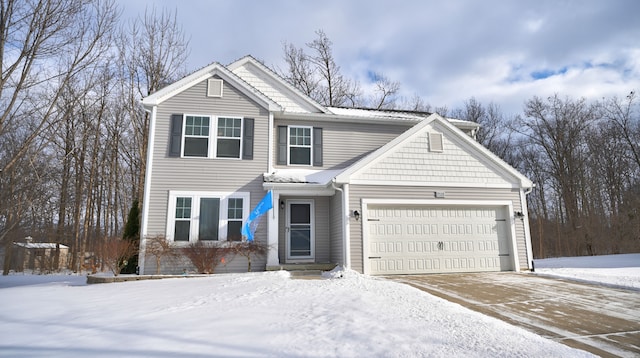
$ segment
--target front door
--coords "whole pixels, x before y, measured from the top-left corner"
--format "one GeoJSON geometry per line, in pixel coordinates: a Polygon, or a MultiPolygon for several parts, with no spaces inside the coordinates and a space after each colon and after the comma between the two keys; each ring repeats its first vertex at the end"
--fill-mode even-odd
{"type": "Polygon", "coordinates": [[[314,213],[313,201],[309,200],[287,200],[286,226],[287,248],[287,262],[306,262],[314,260],[314,213]]]}

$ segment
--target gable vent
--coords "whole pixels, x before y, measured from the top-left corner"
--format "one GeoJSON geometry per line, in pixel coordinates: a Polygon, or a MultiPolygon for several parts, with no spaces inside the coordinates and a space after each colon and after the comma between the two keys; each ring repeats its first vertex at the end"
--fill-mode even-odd
{"type": "Polygon", "coordinates": [[[429,151],[434,152],[443,152],[443,137],[441,133],[429,133],[429,151]]]}
{"type": "Polygon", "coordinates": [[[222,97],[223,93],[223,80],[219,79],[208,79],[208,83],[207,96],[210,97],[222,97]]]}

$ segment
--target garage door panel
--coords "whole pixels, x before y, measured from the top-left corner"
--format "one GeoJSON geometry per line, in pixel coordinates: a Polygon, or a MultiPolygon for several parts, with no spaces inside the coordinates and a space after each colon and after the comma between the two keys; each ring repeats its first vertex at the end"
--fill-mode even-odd
{"type": "Polygon", "coordinates": [[[368,236],[370,251],[369,261],[372,274],[399,274],[512,270],[512,261],[507,222],[503,217],[505,211],[504,207],[482,208],[456,207],[375,207],[370,205],[367,211],[368,236]]]}

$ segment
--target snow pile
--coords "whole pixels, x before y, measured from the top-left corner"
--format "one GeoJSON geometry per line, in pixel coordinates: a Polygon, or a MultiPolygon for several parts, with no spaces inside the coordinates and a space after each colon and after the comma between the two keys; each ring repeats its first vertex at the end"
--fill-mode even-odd
{"type": "Polygon", "coordinates": [[[636,289],[640,290],[640,254],[620,254],[618,255],[609,255],[577,257],[556,258],[535,260],[535,273],[541,274],[618,287],[636,289]]]}

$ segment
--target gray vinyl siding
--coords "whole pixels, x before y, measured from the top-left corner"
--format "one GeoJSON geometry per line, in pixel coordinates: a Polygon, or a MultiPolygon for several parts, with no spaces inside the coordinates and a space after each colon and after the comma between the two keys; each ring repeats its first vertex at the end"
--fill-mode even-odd
{"type": "MultiPolygon", "coordinates": [[[[281,196],[280,200],[285,202],[289,199],[313,200],[314,204],[315,240],[315,263],[331,263],[330,218],[330,197],[297,197],[281,196]]],[[[285,229],[286,225],[286,210],[280,210],[278,232],[279,239],[278,242],[278,252],[280,263],[282,264],[286,263],[286,242],[287,238],[285,229]]]]}
{"type": "MultiPolygon", "coordinates": [[[[361,199],[433,199],[435,191],[446,192],[446,200],[463,200],[512,201],[514,211],[522,211],[520,200],[519,189],[462,188],[450,187],[428,187],[406,186],[360,185],[351,184],[349,195],[349,211],[356,210],[362,211],[361,199]]],[[[351,221],[350,230],[350,240],[351,268],[363,273],[362,221],[351,221]]],[[[522,270],[530,269],[527,260],[527,252],[524,230],[524,224],[522,220],[516,219],[515,228],[518,255],[520,268],[522,270]]]]}
{"type": "MultiPolygon", "coordinates": [[[[379,148],[410,128],[410,125],[387,124],[357,124],[341,122],[330,122],[302,120],[298,121],[292,120],[281,120],[276,118],[274,122],[274,133],[276,130],[277,126],[283,126],[294,125],[319,127],[323,129],[323,164],[322,168],[330,169],[335,168],[343,168],[348,166],[372,151],[379,148]]],[[[274,155],[273,162],[277,164],[277,141],[274,137],[274,155]]]]}
{"type": "MultiPolygon", "coordinates": [[[[267,171],[268,135],[268,111],[225,82],[224,87],[224,96],[220,98],[207,98],[207,80],[200,83],[178,94],[162,103],[157,109],[153,158],[149,197],[147,231],[147,236],[165,235],[168,205],[169,190],[231,192],[250,192],[250,208],[254,208],[266,193],[262,187],[263,173],[267,171]],[[202,158],[173,158],[168,156],[170,133],[171,115],[184,113],[217,116],[234,116],[254,118],[254,155],[252,160],[202,158]]],[[[238,258],[227,264],[226,269],[230,271],[246,271],[246,262],[238,258]]],[[[262,223],[258,228],[255,240],[266,242],[266,224],[262,223]]],[[[145,272],[155,272],[155,258],[147,255],[145,262],[145,272]]],[[[191,269],[179,262],[172,264],[167,263],[166,271],[182,271],[182,268],[191,269]]],[[[252,270],[265,269],[266,257],[252,262],[252,270]]]]}
{"type": "Polygon", "coordinates": [[[337,190],[335,195],[331,197],[329,202],[330,208],[330,222],[329,226],[330,244],[330,262],[340,265],[344,265],[343,227],[342,201],[342,193],[337,190]]]}

